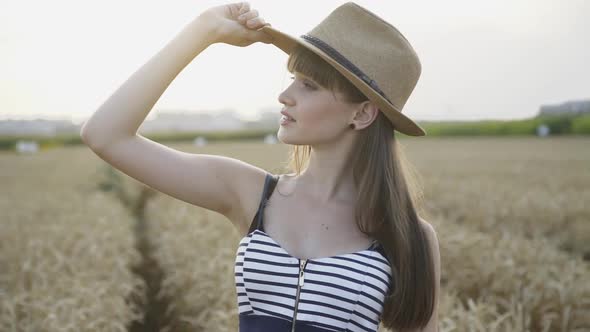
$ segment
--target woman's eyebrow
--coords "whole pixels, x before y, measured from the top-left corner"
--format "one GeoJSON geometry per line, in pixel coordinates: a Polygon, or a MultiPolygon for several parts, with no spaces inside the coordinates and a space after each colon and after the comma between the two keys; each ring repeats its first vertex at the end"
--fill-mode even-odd
{"type": "Polygon", "coordinates": [[[304,79],[308,79],[309,80],[314,81],[314,80],[304,74],[303,74],[299,72],[295,72],[294,75],[296,76],[300,76],[304,78],[304,79]]]}
{"type": "Polygon", "coordinates": [[[310,77],[307,76],[303,74],[298,74],[301,76],[305,79],[306,79],[314,83],[318,83],[310,77]]]}

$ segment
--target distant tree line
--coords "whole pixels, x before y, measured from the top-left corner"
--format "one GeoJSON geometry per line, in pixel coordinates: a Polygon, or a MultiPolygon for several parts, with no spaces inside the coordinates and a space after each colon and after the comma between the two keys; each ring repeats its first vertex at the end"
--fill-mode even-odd
{"type": "MultiPolygon", "coordinates": [[[[418,122],[423,129],[427,132],[427,136],[526,136],[537,135],[538,126],[547,126],[549,130],[549,135],[590,135],[590,114],[582,115],[539,115],[533,118],[521,120],[499,120],[431,122],[418,122]]],[[[233,131],[181,133],[168,133],[145,135],[143,136],[159,142],[191,142],[197,137],[205,138],[207,142],[230,140],[249,140],[262,142],[270,134],[275,134],[277,129],[264,129],[233,131]]],[[[20,136],[8,136],[0,137],[0,150],[14,150],[18,141],[36,141],[41,150],[55,147],[84,144],[79,136],[69,134],[52,137],[20,136]]],[[[406,135],[400,133],[397,137],[406,135]]]]}

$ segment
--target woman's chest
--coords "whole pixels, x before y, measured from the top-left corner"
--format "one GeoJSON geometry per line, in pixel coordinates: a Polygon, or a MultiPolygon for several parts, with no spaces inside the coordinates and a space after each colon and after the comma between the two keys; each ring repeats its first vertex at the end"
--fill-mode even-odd
{"type": "Polygon", "coordinates": [[[284,201],[274,201],[263,210],[263,230],[288,252],[296,257],[323,257],[359,251],[368,248],[372,240],[359,230],[354,217],[354,211],[351,207],[333,204],[321,206],[316,204],[294,203],[289,204],[284,201]]]}

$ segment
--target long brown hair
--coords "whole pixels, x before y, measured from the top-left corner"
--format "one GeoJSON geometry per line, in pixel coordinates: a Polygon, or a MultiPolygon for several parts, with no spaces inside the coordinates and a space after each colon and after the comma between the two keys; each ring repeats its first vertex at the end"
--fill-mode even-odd
{"type": "MultiPolygon", "coordinates": [[[[393,329],[424,328],[433,313],[435,302],[435,276],[432,256],[426,234],[418,218],[415,202],[421,201],[422,195],[416,180],[418,175],[404,156],[402,146],[396,138],[392,123],[380,112],[372,124],[361,131],[345,165],[351,165],[354,181],[359,190],[356,202],[355,215],[356,222],[361,232],[379,241],[392,268],[391,286],[385,298],[381,322],[386,328],[393,329]]],[[[287,69],[290,73],[299,72],[311,78],[323,87],[344,94],[346,102],[359,103],[369,99],[334,68],[317,55],[303,47],[297,46],[289,56],[287,63],[287,69]]],[[[287,167],[298,175],[307,168],[312,148],[308,145],[293,145],[290,152],[287,167]]]]}

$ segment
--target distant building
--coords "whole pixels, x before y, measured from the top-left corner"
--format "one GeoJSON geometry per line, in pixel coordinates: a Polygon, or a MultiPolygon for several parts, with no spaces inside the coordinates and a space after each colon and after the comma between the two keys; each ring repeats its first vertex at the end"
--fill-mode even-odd
{"type": "Polygon", "coordinates": [[[153,120],[147,120],[143,122],[139,129],[139,133],[175,132],[191,132],[198,131],[205,132],[225,130],[230,131],[243,129],[244,124],[235,111],[219,111],[218,112],[200,113],[157,113],[153,120]]]}
{"type": "Polygon", "coordinates": [[[20,154],[33,154],[37,152],[38,152],[39,148],[38,144],[36,141],[32,141],[19,140],[16,144],[16,151],[20,154]]]}
{"type": "Polygon", "coordinates": [[[257,119],[252,121],[248,121],[245,125],[246,125],[248,129],[274,129],[279,127],[279,122],[282,115],[280,113],[281,108],[273,107],[266,107],[259,111],[257,119]]]}
{"type": "Polygon", "coordinates": [[[58,134],[79,131],[79,126],[75,125],[70,121],[64,120],[48,120],[44,119],[28,120],[15,120],[9,119],[0,121],[0,135],[5,135],[24,136],[31,135],[38,136],[53,137],[58,134]]]}
{"type": "Polygon", "coordinates": [[[207,145],[208,142],[206,138],[201,136],[197,136],[193,141],[193,144],[196,146],[203,146],[207,145]]]}
{"type": "Polygon", "coordinates": [[[575,115],[590,114],[590,100],[579,100],[577,101],[570,101],[559,104],[547,105],[541,105],[540,107],[539,116],[550,115],[575,115]]]}
{"type": "Polygon", "coordinates": [[[549,135],[550,133],[550,128],[545,124],[540,124],[536,129],[537,135],[541,137],[544,137],[549,135]]]}
{"type": "MultiPolygon", "coordinates": [[[[203,112],[170,112],[157,111],[153,119],[146,119],[139,128],[138,132],[142,134],[149,133],[176,133],[199,132],[232,131],[238,131],[248,129],[258,129],[279,128],[280,109],[266,108],[257,121],[246,121],[234,110],[218,110],[203,112]]],[[[53,137],[60,134],[67,134],[78,135],[85,121],[76,125],[70,120],[40,119],[31,120],[17,119],[0,120],[0,136],[34,136],[53,137]]]]}

